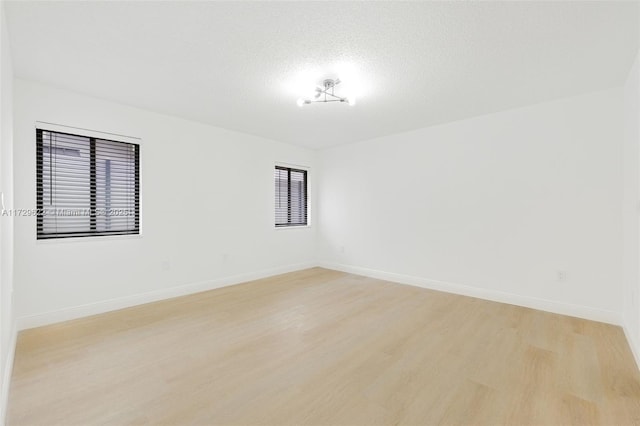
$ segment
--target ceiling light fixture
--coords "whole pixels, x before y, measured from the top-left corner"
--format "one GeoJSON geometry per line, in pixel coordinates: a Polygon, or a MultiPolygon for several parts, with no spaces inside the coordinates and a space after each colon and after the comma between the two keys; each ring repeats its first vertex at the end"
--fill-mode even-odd
{"type": "Polygon", "coordinates": [[[300,107],[306,104],[317,103],[340,102],[345,102],[352,106],[355,105],[355,98],[351,97],[342,97],[335,94],[335,88],[340,82],[339,78],[335,80],[331,79],[325,79],[323,82],[323,87],[316,87],[315,91],[314,100],[302,98],[299,98],[296,103],[300,107]]]}

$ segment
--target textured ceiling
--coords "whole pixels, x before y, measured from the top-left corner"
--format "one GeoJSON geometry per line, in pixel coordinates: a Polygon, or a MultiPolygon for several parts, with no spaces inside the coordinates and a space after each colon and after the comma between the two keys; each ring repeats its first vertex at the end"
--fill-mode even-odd
{"type": "Polygon", "coordinates": [[[321,148],[375,137],[622,84],[638,49],[638,4],[634,2],[338,2],[15,2],[5,2],[16,75],[131,105],[312,148],[321,148]],[[357,94],[357,105],[317,104],[297,108],[295,100],[325,77],[341,77],[342,91],[357,94]]]}

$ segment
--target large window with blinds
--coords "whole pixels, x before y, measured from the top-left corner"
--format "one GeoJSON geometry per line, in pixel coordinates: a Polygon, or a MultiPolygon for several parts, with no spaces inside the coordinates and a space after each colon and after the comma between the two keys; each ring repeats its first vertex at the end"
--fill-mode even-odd
{"type": "Polygon", "coordinates": [[[140,196],[139,171],[140,145],[80,135],[37,129],[36,169],[37,203],[37,239],[139,234],[140,196]]]}
{"type": "Polygon", "coordinates": [[[275,227],[304,226],[308,224],[308,216],[307,212],[308,206],[307,175],[307,171],[280,166],[275,166],[275,227]]]}

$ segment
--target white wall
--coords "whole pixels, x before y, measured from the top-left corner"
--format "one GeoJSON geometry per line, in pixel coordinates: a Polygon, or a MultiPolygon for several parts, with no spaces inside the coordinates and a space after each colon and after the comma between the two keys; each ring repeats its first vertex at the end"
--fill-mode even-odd
{"type": "MultiPolygon", "coordinates": [[[[141,159],[141,237],[102,237],[72,241],[36,241],[35,218],[19,217],[15,219],[15,309],[23,327],[28,327],[240,281],[308,266],[315,260],[315,228],[274,229],[273,167],[277,161],[312,167],[309,173],[311,194],[315,194],[314,152],[285,144],[133,108],[23,80],[16,79],[14,88],[15,180],[15,208],[35,208],[35,121],[42,121],[142,138],[141,159]],[[167,260],[171,270],[162,270],[167,260]]],[[[315,205],[312,197],[312,217],[315,205]]]]}
{"type": "Polygon", "coordinates": [[[34,217],[15,219],[15,308],[24,328],[226,284],[321,263],[329,267],[610,322],[620,322],[623,308],[627,324],[638,313],[623,304],[631,299],[629,282],[637,283],[638,263],[629,264],[638,242],[624,237],[620,211],[625,205],[625,235],[632,224],[629,207],[638,196],[637,167],[637,146],[626,144],[623,151],[623,128],[629,142],[629,125],[623,125],[623,116],[638,106],[628,94],[637,90],[637,81],[618,88],[521,108],[318,152],[149,112],[19,79],[14,82],[15,208],[35,208],[35,124],[38,120],[142,138],[142,238],[100,238],[68,242],[36,242],[34,217]],[[312,197],[312,228],[274,230],[272,167],[276,161],[310,166],[312,197]],[[557,271],[565,271],[566,280],[558,280],[557,271]],[[166,260],[171,270],[162,270],[166,260]]]}
{"type": "MultiPolygon", "coordinates": [[[[13,271],[13,218],[0,215],[0,381],[0,424],[4,423],[5,408],[14,349],[14,325],[12,309],[13,271]]],[[[4,13],[4,5],[0,5],[0,190],[4,195],[4,201],[7,208],[13,206],[13,172],[12,151],[13,139],[12,96],[13,76],[9,42],[7,28],[4,13]]]]}
{"type": "Polygon", "coordinates": [[[624,323],[626,334],[637,361],[640,366],[640,253],[639,249],[640,237],[640,229],[639,225],[640,217],[640,152],[639,148],[640,140],[640,80],[639,57],[637,56],[624,87],[624,148],[623,152],[624,188],[623,221],[624,236],[623,243],[624,323]]]}
{"type": "Polygon", "coordinates": [[[328,266],[370,275],[605,321],[619,322],[622,308],[622,229],[620,217],[622,202],[622,89],[614,89],[511,110],[322,151],[319,161],[322,172],[319,184],[320,259],[328,266]],[[558,281],[557,270],[566,272],[566,280],[558,281]]]}

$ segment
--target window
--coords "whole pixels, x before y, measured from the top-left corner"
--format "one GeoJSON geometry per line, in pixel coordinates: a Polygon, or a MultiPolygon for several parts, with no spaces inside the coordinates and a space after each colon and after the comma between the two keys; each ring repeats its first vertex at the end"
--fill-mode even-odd
{"type": "Polygon", "coordinates": [[[36,169],[37,203],[37,239],[135,234],[139,234],[139,145],[53,131],[37,129],[36,169]]]}
{"type": "Polygon", "coordinates": [[[307,171],[284,167],[275,166],[275,227],[300,226],[308,225],[307,212],[307,171]]]}

